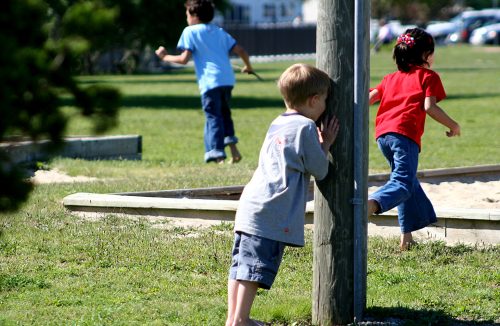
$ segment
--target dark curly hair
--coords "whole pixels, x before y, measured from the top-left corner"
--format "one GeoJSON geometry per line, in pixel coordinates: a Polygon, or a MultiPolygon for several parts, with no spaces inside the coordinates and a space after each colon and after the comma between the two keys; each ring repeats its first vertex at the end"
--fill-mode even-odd
{"type": "Polygon", "coordinates": [[[421,28],[413,28],[412,29],[408,29],[400,36],[399,36],[396,44],[393,50],[393,58],[397,64],[398,70],[408,72],[411,68],[411,66],[421,66],[428,63],[427,58],[434,53],[434,40],[432,36],[421,28]]]}
{"type": "Polygon", "coordinates": [[[193,16],[197,16],[199,20],[203,23],[208,23],[213,20],[214,16],[214,11],[215,11],[213,2],[210,0],[186,0],[185,6],[189,13],[193,16]]]}

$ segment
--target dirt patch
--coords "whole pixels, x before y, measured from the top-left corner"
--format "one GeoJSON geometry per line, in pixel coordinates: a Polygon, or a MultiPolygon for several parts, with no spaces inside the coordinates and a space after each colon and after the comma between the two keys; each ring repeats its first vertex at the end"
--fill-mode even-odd
{"type": "Polygon", "coordinates": [[[52,170],[39,170],[35,172],[34,176],[29,180],[35,184],[42,184],[63,183],[91,182],[99,179],[93,177],[79,176],[72,177],[56,169],[52,170]]]}
{"type": "Polygon", "coordinates": [[[500,53],[500,46],[485,46],[487,47],[482,47],[477,49],[478,52],[495,53],[500,53]]]}

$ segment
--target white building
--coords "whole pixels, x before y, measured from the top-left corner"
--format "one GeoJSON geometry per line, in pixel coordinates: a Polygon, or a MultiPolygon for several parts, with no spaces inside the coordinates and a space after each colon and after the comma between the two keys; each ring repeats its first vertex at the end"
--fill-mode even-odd
{"type": "Polygon", "coordinates": [[[303,22],[307,24],[316,24],[317,22],[318,10],[318,0],[305,0],[302,5],[302,12],[303,22]]]}
{"type": "Polygon", "coordinates": [[[302,8],[303,0],[298,0],[230,0],[232,7],[229,11],[224,14],[224,24],[239,24],[254,25],[274,23],[296,23],[302,20],[302,8]]]}

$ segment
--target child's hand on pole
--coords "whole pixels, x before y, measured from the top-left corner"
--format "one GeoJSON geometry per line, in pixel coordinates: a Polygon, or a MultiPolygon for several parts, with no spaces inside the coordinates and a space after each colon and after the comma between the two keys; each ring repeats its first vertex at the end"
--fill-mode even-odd
{"type": "Polygon", "coordinates": [[[338,119],[333,115],[329,120],[325,117],[321,124],[321,126],[318,130],[319,137],[320,141],[325,152],[329,151],[329,149],[336,139],[340,128],[338,119]]]}

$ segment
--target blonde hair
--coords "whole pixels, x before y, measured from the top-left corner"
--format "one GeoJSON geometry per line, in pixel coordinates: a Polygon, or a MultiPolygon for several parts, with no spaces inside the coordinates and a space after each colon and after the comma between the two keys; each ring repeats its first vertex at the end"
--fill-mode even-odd
{"type": "Polygon", "coordinates": [[[330,78],[326,73],[312,66],[305,64],[299,63],[291,66],[284,71],[280,77],[277,84],[287,106],[294,108],[305,103],[308,98],[312,96],[325,94],[329,91],[330,85],[330,78]]]}

